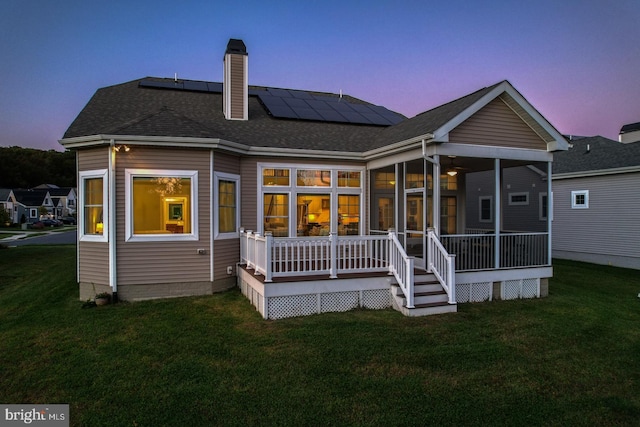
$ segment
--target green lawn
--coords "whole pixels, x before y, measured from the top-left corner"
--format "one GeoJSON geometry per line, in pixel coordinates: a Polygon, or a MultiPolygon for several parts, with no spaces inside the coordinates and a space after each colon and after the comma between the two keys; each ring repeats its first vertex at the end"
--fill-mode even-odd
{"type": "Polygon", "coordinates": [[[70,403],[71,425],[96,426],[323,425],[607,425],[640,425],[640,275],[638,271],[557,261],[548,299],[460,305],[456,314],[407,319],[395,311],[357,311],[265,322],[237,290],[211,296],[152,301],[83,309],[77,299],[74,246],[50,247],[0,248],[0,403],[70,403]]]}

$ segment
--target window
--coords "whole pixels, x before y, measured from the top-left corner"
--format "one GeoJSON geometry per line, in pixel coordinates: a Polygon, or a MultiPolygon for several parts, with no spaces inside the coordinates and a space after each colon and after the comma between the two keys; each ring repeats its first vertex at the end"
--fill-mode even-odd
{"type": "Polygon", "coordinates": [[[571,191],[571,197],[572,209],[587,209],[589,206],[589,190],[581,190],[579,191],[571,191]]]}
{"type": "Polygon", "coordinates": [[[508,198],[510,207],[511,206],[520,206],[529,205],[529,193],[527,192],[520,192],[518,193],[509,193],[508,198]]]}
{"type": "Polygon", "coordinates": [[[270,231],[274,237],[289,237],[289,198],[288,194],[264,194],[263,200],[264,224],[264,232],[270,231]]]}
{"type": "Polygon", "coordinates": [[[540,193],[539,196],[539,218],[542,222],[542,220],[546,221],[548,218],[548,200],[547,193],[540,193]]]}
{"type": "Polygon", "coordinates": [[[108,239],[108,206],[107,199],[108,190],[107,169],[87,171],[79,172],[79,200],[80,206],[78,230],[80,241],[97,241],[106,242],[108,239]]]}
{"type": "Polygon", "coordinates": [[[30,218],[38,218],[38,210],[34,208],[31,208],[30,211],[30,218]]]}
{"type": "Polygon", "coordinates": [[[346,233],[360,232],[360,219],[364,177],[364,168],[360,167],[347,168],[343,165],[325,165],[314,167],[308,165],[260,163],[258,169],[259,197],[263,206],[258,212],[259,232],[271,232],[274,237],[313,236],[327,236],[332,232],[340,232],[341,222],[345,214],[350,217],[346,221],[350,224],[346,233]],[[356,212],[350,205],[347,212],[339,211],[340,196],[358,196],[358,208],[356,212]]]}
{"type": "Polygon", "coordinates": [[[127,241],[189,240],[197,240],[198,236],[197,227],[197,171],[165,170],[147,170],[125,169],[125,201],[126,214],[125,221],[127,241]]]}
{"type": "Polygon", "coordinates": [[[345,187],[360,188],[361,184],[361,172],[357,171],[338,171],[338,187],[345,187]]]}
{"type": "Polygon", "coordinates": [[[239,221],[240,179],[239,175],[234,175],[216,172],[214,175],[214,187],[217,191],[217,195],[214,199],[214,217],[217,213],[217,218],[214,218],[214,234],[216,238],[235,238],[239,237],[238,225],[239,221]]]}
{"type": "Polygon", "coordinates": [[[360,195],[338,195],[338,235],[359,235],[360,213],[360,195]]]}
{"type": "Polygon", "coordinates": [[[302,187],[327,187],[331,186],[331,171],[327,170],[302,170],[298,169],[297,172],[297,186],[302,187]]]}
{"type": "Polygon", "coordinates": [[[484,196],[479,198],[479,222],[493,222],[492,213],[492,196],[484,196]]]}
{"type": "Polygon", "coordinates": [[[289,179],[290,173],[289,169],[283,169],[265,168],[262,173],[264,186],[290,186],[290,181],[289,179]]]}
{"type": "Polygon", "coordinates": [[[374,188],[378,190],[384,190],[382,189],[392,190],[395,188],[396,180],[395,175],[395,171],[391,170],[392,171],[387,171],[381,170],[383,171],[376,171],[374,174],[374,188]]]}

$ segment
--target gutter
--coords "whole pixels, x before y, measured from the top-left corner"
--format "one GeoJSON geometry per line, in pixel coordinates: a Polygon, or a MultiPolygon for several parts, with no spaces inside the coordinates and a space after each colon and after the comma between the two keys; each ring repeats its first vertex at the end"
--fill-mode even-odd
{"type": "Polygon", "coordinates": [[[640,166],[630,166],[626,167],[623,167],[607,169],[591,170],[552,174],[552,180],[556,180],[576,178],[588,177],[619,174],[628,173],[640,172],[640,166]]]}
{"type": "Polygon", "coordinates": [[[109,183],[108,188],[108,203],[109,207],[108,212],[108,234],[109,256],[109,284],[112,289],[112,299],[114,303],[118,301],[117,293],[116,258],[116,246],[115,207],[115,184],[116,160],[115,139],[111,139],[109,143],[109,158],[108,163],[109,168],[108,179],[109,183]]]}

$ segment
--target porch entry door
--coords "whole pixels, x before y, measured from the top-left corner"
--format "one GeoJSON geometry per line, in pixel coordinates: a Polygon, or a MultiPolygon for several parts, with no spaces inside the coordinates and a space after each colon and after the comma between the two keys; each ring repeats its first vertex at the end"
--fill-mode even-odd
{"type": "Polygon", "coordinates": [[[425,229],[427,207],[425,203],[426,199],[424,193],[424,189],[412,189],[405,191],[405,222],[404,245],[407,254],[415,257],[414,264],[418,267],[424,268],[426,258],[425,229]]]}

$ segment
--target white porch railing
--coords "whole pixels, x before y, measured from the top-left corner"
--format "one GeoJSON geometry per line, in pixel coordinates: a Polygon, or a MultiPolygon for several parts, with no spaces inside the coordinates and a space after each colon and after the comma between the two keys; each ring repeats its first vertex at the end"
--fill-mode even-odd
{"type": "Polygon", "coordinates": [[[414,308],[414,258],[407,255],[397,237],[394,231],[390,230],[387,238],[389,242],[389,271],[396,279],[406,298],[406,308],[414,308]]]}
{"type": "Polygon", "coordinates": [[[249,231],[241,230],[240,247],[241,262],[265,277],[265,282],[270,282],[276,277],[320,275],[325,274],[332,278],[337,278],[338,274],[384,272],[394,275],[407,300],[407,308],[413,308],[414,290],[414,259],[406,254],[395,233],[391,229],[387,235],[342,236],[332,233],[328,236],[318,237],[275,238],[269,233],[265,236],[249,231]]]}
{"type": "Polygon", "coordinates": [[[485,269],[504,268],[531,267],[548,265],[548,233],[520,233],[506,232],[500,234],[500,259],[496,265],[495,256],[496,235],[494,233],[480,234],[448,235],[440,236],[440,240],[448,252],[456,255],[456,271],[487,270],[485,269]]]}
{"type": "Polygon", "coordinates": [[[428,271],[434,274],[448,295],[448,301],[451,305],[456,303],[455,290],[455,275],[456,255],[449,254],[438,238],[433,229],[428,229],[427,267],[428,271]]]}

